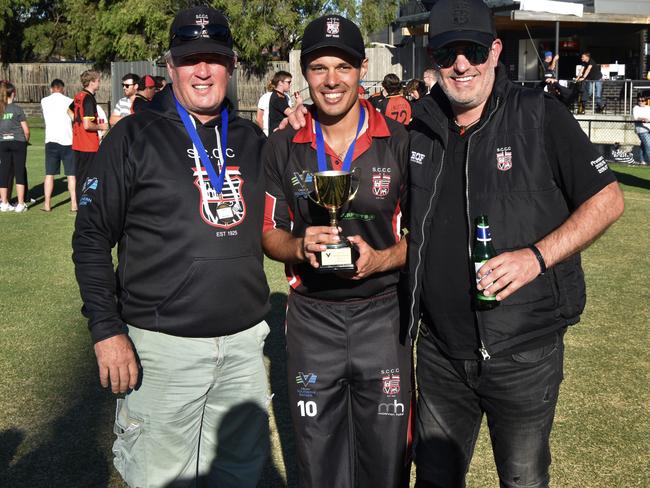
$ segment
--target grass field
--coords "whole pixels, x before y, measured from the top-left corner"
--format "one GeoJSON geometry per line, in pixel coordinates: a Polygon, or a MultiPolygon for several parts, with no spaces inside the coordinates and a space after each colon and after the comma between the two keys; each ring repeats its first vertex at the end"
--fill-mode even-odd
{"type": "MultiPolygon", "coordinates": [[[[37,210],[42,202],[43,159],[43,131],[36,128],[28,154],[29,179],[36,202],[26,214],[0,214],[0,486],[34,488],[57,487],[125,487],[112,467],[111,449],[114,396],[99,387],[89,335],[80,312],[81,303],[72,268],[70,242],[75,216],[69,212],[65,184],[57,179],[53,212],[49,214],[37,210]]],[[[644,278],[650,273],[650,168],[614,167],[625,190],[626,212],[620,221],[583,255],[588,285],[588,304],[581,323],[570,330],[566,337],[565,376],[552,437],[552,486],[562,488],[650,488],[650,294],[644,278]]],[[[287,289],[279,264],[266,262],[274,309],[268,319],[272,329],[265,349],[274,396],[272,426],[274,450],[260,487],[295,486],[292,443],[287,405],[282,324],[287,289]]],[[[488,438],[483,428],[468,480],[469,487],[498,487],[488,438]]]]}

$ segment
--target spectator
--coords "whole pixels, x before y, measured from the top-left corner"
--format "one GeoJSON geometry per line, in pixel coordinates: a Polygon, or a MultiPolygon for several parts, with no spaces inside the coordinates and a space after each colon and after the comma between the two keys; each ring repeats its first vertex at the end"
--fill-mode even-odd
{"type": "Polygon", "coordinates": [[[266,87],[267,91],[259,98],[257,106],[256,119],[256,123],[262,130],[268,138],[269,132],[269,101],[272,94],[276,86],[273,84],[273,80],[270,80],[266,87]]]}
{"type": "Polygon", "coordinates": [[[44,203],[41,209],[46,212],[51,212],[51,199],[53,191],[55,175],[59,175],[62,161],[71,203],[71,211],[77,212],[76,183],[74,161],[72,149],[72,127],[68,112],[68,108],[73,100],[64,94],[65,89],[63,80],[56,79],[51,82],[50,95],[41,100],[42,112],[45,124],[45,168],[44,191],[44,203]]]}
{"type": "Polygon", "coordinates": [[[16,92],[14,85],[7,81],[0,81],[0,88],[0,212],[6,212],[13,211],[19,214],[28,210],[25,202],[26,184],[26,164],[27,146],[30,135],[29,127],[23,109],[14,103],[16,92]],[[11,206],[9,200],[9,187],[11,183],[11,174],[12,170],[15,176],[18,203],[15,207],[11,206]]]}
{"type": "Polygon", "coordinates": [[[73,102],[69,108],[73,115],[72,123],[73,135],[72,145],[76,175],[76,196],[80,198],[88,169],[92,160],[99,148],[99,138],[98,131],[106,131],[109,127],[106,121],[100,123],[97,111],[97,103],[94,95],[100,86],[101,74],[93,70],[85,70],[79,78],[84,89],[75,95],[73,102]]]}
{"type": "Polygon", "coordinates": [[[384,96],[371,99],[375,108],[387,117],[397,121],[403,124],[408,124],[411,119],[411,105],[402,94],[402,87],[400,79],[396,74],[390,73],[385,76],[382,82],[384,96]]]}
{"type": "Polygon", "coordinates": [[[635,128],[635,131],[640,140],[641,152],[640,164],[645,165],[650,164],[650,107],[647,102],[647,98],[645,94],[638,94],[637,103],[633,109],[633,116],[635,128]]]}
{"type": "Polygon", "coordinates": [[[278,71],[274,76],[272,82],[274,89],[269,98],[269,134],[273,133],[280,123],[290,112],[290,94],[292,79],[292,75],[285,71],[278,71]]]}
{"type": "Polygon", "coordinates": [[[416,118],[422,114],[421,109],[421,99],[427,95],[427,88],[425,83],[421,80],[415,79],[411,79],[407,84],[405,90],[407,96],[410,97],[411,109],[411,117],[412,119],[416,118]]]}
{"type": "Polygon", "coordinates": [[[119,99],[110,117],[109,122],[112,127],[121,119],[131,114],[131,106],[137,91],[137,85],[139,81],[139,76],[132,73],[128,73],[122,77],[122,86],[124,97],[119,99]]]}
{"type": "Polygon", "coordinates": [[[255,487],[268,457],[268,383],[262,355],[268,328],[263,316],[269,311],[267,282],[264,275],[261,236],[264,201],[264,180],[260,154],[266,138],[255,125],[238,117],[225,96],[235,62],[233,40],[225,16],[213,8],[201,6],[180,10],[171,24],[167,68],[172,83],[157,95],[156,103],[119,123],[107,136],[92,166],[93,177],[81,198],[73,239],[73,258],[103,386],[127,395],[116,402],[114,465],[130,487],[255,487]],[[117,244],[117,268],[114,272],[111,250],[117,244]]]}
{"type": "Polygon", "coordinates": [[[583,91],[584,95],[582,101],[585,103],[590,104],[592,100],[592,94],[594,95],[595,103],[595,108],[597,113],[602,113],[605,107],[602,102],[602,75],[600,65],[594,60],[589,52],[584,52],[581,56],[582,68],[581,72],[575,81],[583,82],[583,91]]]}
{"type": "Polygon", "coordinates": [[[430,93],[431,89],[436,83],[436,74],[434,69],[430,68],[424,71],[423,76],[423,80],[427,88],[427,94],[430,93]]]}
{"type": "Polygon", "coordinates": [[[156,84],[152,76],[148,75],[143,75],[138,82],[138,88],[131,107],[131,113],[137,113],[145,109],[154,97],[156,84]]]}
{"type": "Polygon", "coordinates": [[[543,75],[543,81],[548,84],[557,81],[557,63],[559,59],[559,55],[552,56],[554,54],[550,51],[546,51],[544,54],[544,59],[542,63],[543,75]]]}
{"type": "Polygon", "coordinates": [[[153,78],[155,82],[155,93],[157,93],[161,91],[167,84],[167,82],[164,76],[153,76],[153,78]]]}
{"type": "MultiPolygon", "coordinates": [[[[427,114],[410,125],[410,164],[408,285],[404,295],[411,302],[405,314],[413,338],[417,335],[417,373],[418,395],[415,449],[418,488],[464,487],[482,420],[486,417],[500,486],[548,488],[551,457],[549,441],[563,373],[564,335],[568,326],[578,322],[586,301],[585,285],[579,252],[601,235],[623,213],[623,196],[612,171],[571,114],[540,90],[530,90],[508,80],[508,68],[498,61],[504,45],[496,35],[492,11],[483,0],[438,0],[431,9],[428,34],[430,53],[437,72],[437,85],[423,102],[427,114]],[[496,257],[475,264],[467,245],[474,239],[474,222],[479,215],[489,215],[496,257]],[[480,295],[498,305],[485,312],[476,305],[480,295]]],[[[490,232],[475,237],[490,240],[490,232]]]]}

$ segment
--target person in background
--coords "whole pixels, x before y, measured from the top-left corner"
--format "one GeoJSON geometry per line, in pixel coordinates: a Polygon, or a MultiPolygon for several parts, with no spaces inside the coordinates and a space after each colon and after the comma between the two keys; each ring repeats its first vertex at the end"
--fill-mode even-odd
{"type": "Polygon", "coordinates": [[[65,95],[65,86],[63,80],[56,79],[51,82],[50,89],[51,94],[41,100],[42,112],[45,124],[45,168],[44,191],[44,203],[41,211],[51,212],[51,201],[54,185],[55,175],[60,174],[60,167],[62,161],[71,203],[71,211],[77,212],[76,183],[74,161],[72,149],[72,127],[68,112],[68,108],[73,100],[65,95]]]}
{"type": "Polygon", "coordinates": [[[6,80],[0,82],[0,212],[12,212],[21,213],[27,211],[27,206],[25,202],[26,186],[26,166],[27,146],[30,135],[29,127],[23,109],[13,102],[17,93],[13,84],[6,80]],[[11,206],[9,200],[9,187],[11,183],[11,175],[12,171],[15,176],[18,203],[15,207],[11,206]]]}
{"type": "Polygon", "coordinates": [[[131,106],[137,91],[137,85],[140,79],[138,75],[129,72],[122,77],[122,86],[124,97],[120,98],[116,104],[111,114],[109,121],[110,126],[114,126],[121,119],[131,114],[131,106]]]}
{"type": "Polygon", "coordinates": [[[421,114],[420,110],[421,106],[420,102],[427,94],[427,88],[425,83],[421,80],[416,79],[412,79],[406,84],[405,91],[407,97],[410,97],[411,111],[411,119],[417,118],[417,116],[421,114]]]}
{"type": "Polygon", "coordinates": [[[274,76],[272,82],[274,85],[274,89],[269,98],[269,134],[273,133],[280,123],[291,111],[290,93],[291,89],[292,77],[291,73],[284,71],[278,71],[274,76]]]}
{"type": "MultiPolygon", "coordinates": [[[[594,60],[589,52],[584,52],[581,56],[582,70],[576,80],[578,82],[583,82],[583,104],[589,106],[592,102],[592,93],[594,97],[595,109],[596,113],[602,113],[605,107],[602,102],[602,74],[600,65],[594,60]]],[[[584,113],[584,106],[581,111],[584,113]]]]}
{"type": "Polygon", "coordinates": [[[145,109],[154,97],[156,85],[154,78],[149,75],[145,75],[139,78],[138,87],[131,108],[131,113],[137,113],[145,109]]]}
{"type": "Polygon", "coordinates": [[[163,76],[153,76],[153,78],[155,82],[155,93],[159,92],[167,85],[167,81],[165,77],[163,76]]]}
{"type": "Polygon", "coordinates": [[[423,80],[427,88],[427,94],[431,91],[432,87],[436,84],[436,74],[434,69],[430,68],[424,71],[423,76],[423,80]]]}
{"type": "Polygon", "coordinates": [[[384,78],[382,82],[383,91],[384,96],[371,98],[370,100],[377,110],[387,117],[406,125],[411,121],[411,106],[407,99],[402,94],[402,86],[399,77],[393,73],[389,73],[384,78]]]}
{"type": "Polygon", "coordinates": [[[635,131],[640,140],[641,152],[640,164],[645,165],[650,164],[650,106],[648,106],[648,97],[644,94],[638,94],[637,103],[633,109],[633,115],[635,131]]]}
{"type": "Polygon", "coordinates": [[[267,91],[259,98],[257,106],[256,119],[256,123],[262,130],[268,138],[269,132],[269,101],[272,94],[275,88],[273,81],[275,79],[275,75],[272,80],[269,81],[266,88],[267,91]]]}
{"type": "Polygon", "coordinates": [[[80,198],[88,169],[92,160],[99,148],[100,139],[97,131],[106,131],[110,128],[106,121],[100,122],[97,110],[97,103],[94,95],[100,87],[101,75],[97,70],[85,70],[79,78],[84,89],[76,94],[69,109],[72,113],[72,120],[73,136],[72,145],[76,175],[76,196],[80,198]]]}
{"type": "Polygon", "coordinates": [[[545,51],[542,66],[543,73],[542,74],[544,83],[549,84],[557,81],[557,63],[559,59],[559,55],[552,56],[554,54],[550,51],[545,51]]]}

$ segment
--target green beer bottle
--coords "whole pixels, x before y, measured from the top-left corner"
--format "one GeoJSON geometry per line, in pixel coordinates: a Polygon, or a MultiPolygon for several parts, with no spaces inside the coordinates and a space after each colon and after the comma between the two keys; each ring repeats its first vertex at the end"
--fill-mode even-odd
{"type": "MultiPolygon", "coordinates": [[[[488,222],[488,217],[485,215],[480,215],[476,220],[475,236],[474,241],[472,255],[476,274],[485,262],[496,255],[496,253],[492,243],[491,234],[488,222]]],[[[477,290],[475,295],[476,299],[476,308],[481,311],[493,309],[499,305],[495,295],[485,296],[482,291],[477,290]]],[[[476,282],[480,281],[477,276],[476,282]]]]}

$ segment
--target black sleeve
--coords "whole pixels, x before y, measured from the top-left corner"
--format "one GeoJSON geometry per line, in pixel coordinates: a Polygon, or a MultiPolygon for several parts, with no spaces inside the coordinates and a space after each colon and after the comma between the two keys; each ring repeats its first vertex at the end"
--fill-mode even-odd
{"type": "Polygon", "coordinates": [[[614,173],[610,170],[605,160],[581,128],[578,122],[563,104],[547,95],[544,99],[545,107],[545,144],[546,150],[554,177],[563,191],[572,210],[575,209],[606,186],[616,180],[614,173]]]}
{"type": "Polygon", "coordinates": [[[94,343],[119,334],[126,333],[126,328],[117,308],[116,291],[116,280],[112,259],[111,250],[122,237],[132,177],[129,161],[129,146],[124,128],[127,124],[122,123],[110,131],[91,163],[88,174],[97,175],[85,183],[80,199],[72,242],[75,271],[83,303],[82,313],[88,318],[88,325],[94,343]]]}
{"type": "Polygon", "coordinates": [[[282,118],[285,116],[284,113],[287,108],[289,108],[287,97],[280,97],[274,92],[270,98],[269,105],[271,110],[275,110],[278,114],[282,114],[282,118]]]}
{"type": "Polygon", "coordinates": [[[86,95],[83,100],[82,111],[82,118],[91,118],[95,121],[97,113],[96,103],[94,98],[88,95],[86,95]]]}

